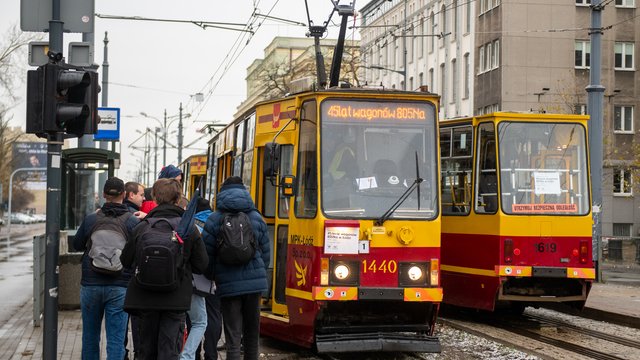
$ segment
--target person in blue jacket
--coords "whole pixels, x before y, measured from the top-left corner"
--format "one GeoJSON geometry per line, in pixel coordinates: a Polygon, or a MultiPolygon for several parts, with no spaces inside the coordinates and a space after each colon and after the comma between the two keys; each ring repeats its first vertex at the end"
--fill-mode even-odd
{"type": "Polygon", "coordinates": [[[227,353],[227,359],[232,360],[240,359],[241,347],[241,341],[244,349],[244,359],[258,359],[259,353],[258,345],[259,339],[261,293],[267,290],[267,270],[270,258],[270,243],[267,226],[254,204],[240,177],[232,176],[225,180],[216,198],[216,211],[211,214],[205,223],[203,237],[207,251],[214,260],[209,263],[209,273],[214,274],[216,286],[216,295],[220,297],[227,353]],[[231,212],[245,212],[249,217],[257,246],[254,258],[245,265],[230,266],[222,264],[216,256],[217,238],[225,213],[231,212]]]}

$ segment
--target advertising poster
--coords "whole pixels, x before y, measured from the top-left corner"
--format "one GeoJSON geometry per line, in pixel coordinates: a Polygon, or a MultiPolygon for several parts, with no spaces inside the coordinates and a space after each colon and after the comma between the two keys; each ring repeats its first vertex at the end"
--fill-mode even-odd
{"type": "MultiPolygon", "coordinates": [[[[13,144],[13,170],[24,168],[47,168],[47,144],[44,142],[17,142],[13,144]]],[[[18,172],[15,176],[14,181],[25,181],[25,189],[34,190],[46,190],[46,170],[27,170],[18,172]]]]}

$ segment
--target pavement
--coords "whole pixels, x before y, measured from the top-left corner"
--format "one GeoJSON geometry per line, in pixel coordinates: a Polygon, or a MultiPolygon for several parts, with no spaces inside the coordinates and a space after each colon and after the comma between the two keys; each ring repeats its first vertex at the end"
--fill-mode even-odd
{"type": "MultiPolygon", "coordinates": [[[[31,233],[27,232],[22,238],[15,237],[16,242],[9,261],[0,261],[0,334],[0,359],[13,360],[43,359],[43,326],[34,326],[32,293],[33,281],[32,256],[30,250],[31,242],[26,240],[39,229],[34,228],[31,233]]],[[[580,315],[608,320],[619,319],[629,326],[640,328],[640,266],[629,265],[627,266],[603,266],[603,282],[594,284],[585,307],[580,315]]],[[[81,359],[82,334],[81,315],[79,310],[58,311],[57,360],[81,359]]],[[[104,332],[101,342],[101,358],[106,359],[104,332]]],[[[225,359],[223,350],[220,357],[225,359]]]]}

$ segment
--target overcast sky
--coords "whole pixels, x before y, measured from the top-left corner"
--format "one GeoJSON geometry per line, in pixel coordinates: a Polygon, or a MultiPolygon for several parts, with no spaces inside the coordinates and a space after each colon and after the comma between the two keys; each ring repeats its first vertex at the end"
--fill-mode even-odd
{"type": "MultiPolygon", "coordinates": [[[[122,165],[118,175],[125,180],[132,180],[133,173],[140,165],[143,152],[131,149],[131,143],[140,136],[136,131],[156,126],[158,122],[140,116],[141,111],[162,120],[165,107],[169,116],[177,115],[182,101],[185,114],[192,114],[184,122],[184,145],[190,144],[202,135],[196,132],[210,121],[225,123],[231,120],[236,108],[246,96],[246,68],[257,58],[263,58],[264,49],[275,36],[304,37],[308,28],[269,20],[254,21],[254,36],[245,33],[211,28],[205,30],[192,24],[105,19],[95,18],[95,33],[94,63],[102,66],[105,31],[108,32],[109,94],[108,106],[121,108],[122,165]],[[204,93],[204,102],[198,103],[192,94],[204,93]]],[[[254,8],[261,14],[307,23],[307,17],[304,0],[190,0],[181,2],[162,0],[96,0],[94,11],[98,14],[167,19],[239,23],[251,21],[254,8]]],[[[0,30],[3,37],[11,25],[20,23],[20,0],[0,0],[0,30]]],[[[317,26],[327,20],[333,6],[330,0],[309,0],[311,21],[317,26]]],[[[24,95],[21,104],[14,111],[12,124],[24,127],[25,121],[24,95]]],[[[205,152],[207,137],[183,151],[183,159],[190,155],[205,152]]],[[[81,41],[81,34],[65,34],[64,56],[68,55],[68,41],[81,41]]],[[[335,13],[328,37],[337,38],[339,18],[335,13]]],[[[177,150],[168,148],[167,162],[177,164],[177,150]]],[[[160,148],[158,158],[158,169],[162,166],[162,152],[160,148]]],[[[365,5],[369,1],[359,0],[356,9],[365,5]]],[[[177,120],[169,127],[169,131],[177,130],[177,120]]],[[[176,143],[177,132],[170,137],[172,143],[176,143]]],[[[144,147],[144,139],[134,145],[144,147]]],[[[350,0],[341,0],[340,4],[347,4],[350,0]]],[[[18,93],[26,94],[26,88],[18,93]]]]}

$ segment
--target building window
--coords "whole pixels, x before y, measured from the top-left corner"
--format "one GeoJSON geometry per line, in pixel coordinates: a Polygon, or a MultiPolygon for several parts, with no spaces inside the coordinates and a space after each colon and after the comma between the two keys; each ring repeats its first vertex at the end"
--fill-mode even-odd
{"type": "Polygon", "coordinates": [[[445,67],[445,63],[440,64],[440,73],[441,77],[440,82],[440,89],[439,93],[440,93],[442,97],[441,102],[442,100],[442,104],[446,104],[446,95],[445,88],[446,80],[445,67]]]}
{"type": "Polygon", "coordinates": [[[500,40],[495,40],[493,43],[493,68],[498,68],[500,63],[500,46],[499,44],[500,40]]]}
{"type": "Polygon", "coordinates": [[[628,43],[616,42],[614,47],[615,51],[615,69],[625,69],[630,70],[634,68],[633,58],[634,54],[634,43],[628,43]]]}
{"type": "Polygon", "coordinates": [[[425,36],[427,32],[426,31],[426,23],[423,17],[420,21],[420,31],[418,39],[418,58],[422,58],[423,57],[424,47],[425,36]]]}
{"type": "Polygon", "coordinates": [[[575,43],[575,68],[589,68],[590,64],[590,41],[577,40],[575,43]]]}
{"type": "Polygon", "coordinates": [[[634,7],[634,0],[615,0],[615,6],[618,7],[634,7]]]}
{"type": "Polygon", "coordinates": [[[409,85],[407,89],[407,90],[412,91],[414,90],[414,79],[415,78],[411,77],[409,79],[409,85]]]}
{"type": "Polygon", "coordinates": [[[458,20],[458,4],[457,0],[454,0],[451,6],[453,13],[453,22],[451,31],[452,35],[452,41],[455,40],[455,35],[457,30],[459,18],[458,20]]]}
{"type": "Polygon", "coordinates": [[[469,33],[470,32],[471,22],[471,1],[467,1],[466,4],[466,16],[465,33],[469,33]]]}
{"type": "Polygon", "coordinates": [[[633,121],[633,106],[614,106],[614,133],[633,133],[633,121]]]}
{"type": "Polygon", "coordinates": [[[424,74],[421,72],[419,75],[419,86],[421,86],[425,85],[424,82],[424,74]]]}
{"type": "Polygon", "coordinates": [[[470,58],[469,53],[465,53],[464,56],[464,87],[463,98],[465,99],[469,98],[470,92],[470,75],[471,77],[470,68],[470,58]]]}
{"type": "Polygon", "coordinates": [[[481,73],[485,71],[485,50],[484,46],[480,46],[479,50],[479,54],[478,58],[479,60],[479,64],[478,73],[481,73]]]}
{"type": "Polygon", "coordinates": [[[574,109],[574,114],[579,115],[586,115],[587,113],[587,108],[585,104],[575,104],[574,109]]]}
{"type": "Polygon", "coordinates": [[[452,59],[451,62],[451,74],[452,72],[451,81],[451,102],[454,103],[457,101],[457,96],[458,96],[457,92],[458,78],[457,64],[456,59],[452,59]]]}
{"type": "Polygon", "coordinates": [[[431,68],[429,70],[429,88],[431,92],[435,91],[434,76],[434,70],[435,69],[431,68]]]}
{"type": "Polygon", "coordinates": [[[630,237],[632,233],[632,230],[633,224],[627,223],[613,223],[613,236],[626,237],[630,237]]]}
{"type": "Polygon", "coordinates": [[[429,52],[433,52],[435,47],[435,39],[437,32],[437,28],[435,19],[435,15],[432,11],[430,15],[431,23],[431,30],[432,28],[430,39],[429,52]]]}
{"type": "Polygon", "coordinates": [[[415,27],[411,24],[410,36],[408,40],[408,55],[407,53],[408,61],[409,63],[413,63],[414,51],[414,42],[416,41],[415,32],[415,27]]]}
{"type": "MultiPolygon", "coordinates": [[[[447,34],[448,32],[447,14],[445,5],[442,5],[440,12],[441,14],[440,19],[441,23],[441,27],[443,34],[447,34]]],[[[440,45],[441,47],[444,46],[446,36],[442,36],[441,40],[442,40],[441,44],[440,45]]]]}
{"type": "Polygon", "coordinates": [[[613,178],[613,196],[632,196],[632,178],[630,169],[614,169],[613,178]]]}
{"type": "Polygon", "coordinates": [[[576,5],[583,6],[587,6],[591,4],[591,0],[576,0],[576,5]]]}

